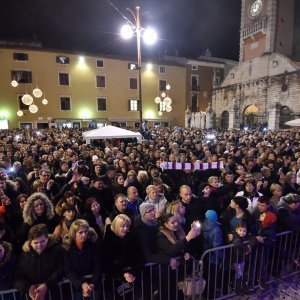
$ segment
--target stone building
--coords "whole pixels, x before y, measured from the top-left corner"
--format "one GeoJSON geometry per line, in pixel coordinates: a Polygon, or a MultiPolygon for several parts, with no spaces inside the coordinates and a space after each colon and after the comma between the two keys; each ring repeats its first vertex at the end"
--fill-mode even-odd
{"type": "Polygon", "coordinates": [[[267,123],[269,130],[283,129],[286,121],[299,117],[300,113],[300,80],[299,37],[300,1],[288,0],[242,0],[240,40],[240,57],[239,62],[227,75],[221,85],[213,90],[212,103],[213,109],[216,113],[217,125],[223,128],[238,129],[244,126],[257,127],[267,123]]]}

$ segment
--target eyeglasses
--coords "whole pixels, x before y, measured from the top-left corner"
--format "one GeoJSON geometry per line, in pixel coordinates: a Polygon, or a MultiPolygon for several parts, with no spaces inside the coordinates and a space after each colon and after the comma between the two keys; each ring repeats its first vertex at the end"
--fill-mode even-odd
{"type": "Polygon", "coordinates": [[[145,214],[155,212],[155,210],[157,209],[153,208],[148,210],[145,212],[145,214]]]}

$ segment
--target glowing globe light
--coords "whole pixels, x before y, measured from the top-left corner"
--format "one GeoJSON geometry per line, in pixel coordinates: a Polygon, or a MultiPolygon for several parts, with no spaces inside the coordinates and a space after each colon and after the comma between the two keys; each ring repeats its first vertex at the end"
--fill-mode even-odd
{"type": "Polygon", "coordinates": [[[26,93],[26,95],[25,93],[22,97],[22,102],[26,105],[31,105],[33,103],[33,99],[32,96],[26,93]]]}
{"type": "Polygon", "coordinates": [[[147,30],[146,28],[143,34],[143,39],[146,44],[151,45],[155,43],[157,39],[157,34],[155,30],[151,28],[147,28],[147,30]]]}
{"type": "Polygon", "coordinates": [[[18,83],[15,79],[11,81],[11,85],[14,87],[17,87],[18,85],[18,83]]]}
{"type": "Polygon", "coordinates": [[[163,112],[162,114],[162,111],[159,111],[158,114],[160,116],[162,116],[163,112]]]}
{"type": "Polygon", "coordinates": [[[171,88],[170,84],[167,84],[166,86],[166,90],[170,90],[171,88]]]}
{"type": "Polygon", "coordinates": [[[161,95],[161,97],[164,97],[162,98],[166,97],[166,93],[164,92],[162,92],[161,95]]]}
{"type": "Polygon", "coordinates": [[[29,111],[32,113],[36,113],[38,111],[38,107],[34,104],[33,104],[29,106],[29,111]]]}
{"type": "Polygon", "coordinates": [[[160,97],[156,97],[154,101],[155,101],[156,104],[159,104],[161,102],[161,98],[160,97]]]}
{"type": "Polygon", "coordinates": [[[18,116],[20,117],[24,115],[23,111],[22,110],[18,110],[17,113],[18,116]]]}
{"type": "Polygon", "coordinates": [[[129,25],[124,25],[123,27],[122,25],[121,32],[121,36],[125,39],[130,39],[133,35],[133,30],[131,26],[129,25]]]}
{"type": "Polygon", "coordinates": [[[42,92],[39,88],[35,88],[32,93],[34,96],[34,97],[39,98],[41,97],[43,93],[42,92]]]}
{"type": "Polygon", "coordinates": [[[166,106],[165,110],[166,108],[166,112],[171,112],[172,111],[172,107],[169,105],[167,106],[166,106]]]}
{"type": "Polygon", "coordinates": [[[48,101],[45,97],[42,101],[43,106],[44,105],[47,105],[48,103],[48,101]]]}
{"type": "Polygon", "coordinates": [[[170,97],[166,97],[165,96],[164,101],[167,107],[168,106],[172,104],[172,99],[170,97]]]}

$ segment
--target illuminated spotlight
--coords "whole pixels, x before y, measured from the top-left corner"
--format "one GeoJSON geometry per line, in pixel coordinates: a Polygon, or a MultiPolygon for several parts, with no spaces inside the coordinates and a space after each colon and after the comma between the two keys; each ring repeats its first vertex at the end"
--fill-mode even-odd
{"type": "Polygon", "coordinates": [[[146,69],[149,71],[153,69],[153,65],[150,63],[149,62],[146,66],[146,69]]]}
{"type": "Polygon", "coordinates": [[[39,131],[37,131],[36,134],[39,135],[42,133],[39,131]]]}
{"type": "Polygon", "coordinates": [[[263,130],[264,132],[267,131],[267,127],[264,127],[263,130]]]}
{"type": "Polygon", "coordinates": [[[244,128],[245,132],[246,131],[249,129],[246,125],[244,128]]]}
{"type": "Polygon", "coordinates": [[[84,63],[85,61],[85,60],[84,56],[79,56],[79,61],[80,63],[84,63]]]}

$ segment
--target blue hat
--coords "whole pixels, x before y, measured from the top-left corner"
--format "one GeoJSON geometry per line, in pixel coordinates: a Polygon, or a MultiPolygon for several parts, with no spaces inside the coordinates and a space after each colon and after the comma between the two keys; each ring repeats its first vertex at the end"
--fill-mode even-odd
{"type": "Polygon", "coordinates": [[[213,210],[209,210],[205,213],[205,216],[209,221],[213,222],[217,222],[217,213],[213,210]]]}

